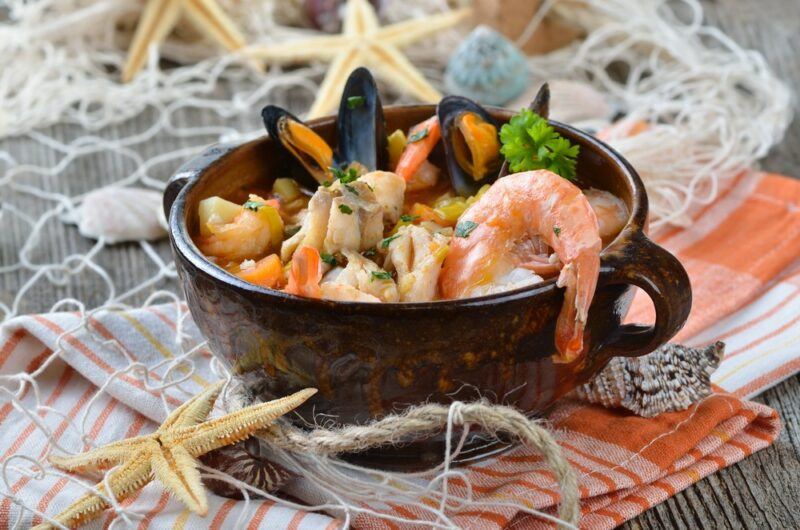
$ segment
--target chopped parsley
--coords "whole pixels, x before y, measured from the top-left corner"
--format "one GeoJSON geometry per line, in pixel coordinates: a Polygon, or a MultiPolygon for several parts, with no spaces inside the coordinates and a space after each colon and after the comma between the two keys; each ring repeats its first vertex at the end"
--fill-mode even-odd
{"type": "Polygon", "coordinates": [[[579,147],[560,135],[545,119],[529,109],[523,109],[501,128],[500,137],[502,143],[501,152],[507,160],[512,172],[518,172],[542,169],[546,169],[570,180],[575,178],[576,172],[577,157],[579,153],[579,147]]]}
{"type": "Polygon", "coordinates": [[[561,228],[557,226],[554,226],[553,229],[553,231],[556,236],[560,236],[561,230],[561,228]]]}
{"type": "Polygon", "coordinates": [[[333,183],[329,180],[327,180],[321,183],[325,187],[330,187],[332,184],[333,183]]]}
{"type": "Polygon", "coordinates": [[[363,96],[352,96],[347,98],[347,105],[349,109],[356,109],[364,106],[366,102],[366,98],[363,96]]]}
{"type": "Polygon", "coordinates": [[[332,266],[337,266],[338,264],[336,257],[331,254],[327,253],[321,253],[320,256],[323,262],[332,266]]]}
{"type": "Polygon", "coordinates": [[[376,256],[377,252],[375,248],[371,248],[362,252],[363,257],[371,258],[375,256],[376,256]]]}
{"type": "Polygon", "coordinates": [[[344,204],[340,204],[338,207],[339,211],[345,214],[349,215],[353,213],[353,210],[348,205],[344,204]]]}
{"type": "Polygon", "coordinates": [[[411,143],[417,142],[423,139],[428,136],[429,132],[428,128],[423,129],[423,130],[416,132],[412,134],[408,137],[408,142],[411,143]]]}
{"type": "Polygon", "coordinates": [[[375,279],[386,280],[390,280],[392,275],[388,272],[384,271],[372,271],[371,273],[371,277],[370,281],[373,281],[375,279]]]}
{"type": "Polygon", "coordinates": [[[400,234],[397,234],[390,236],[382,240],[380,245],[382,249],[384,249],[388,248],[392,241],[400,237],[400,234]]]}
{"type": "Polygon", "coordinates": [[[404,214],[400,216],[400,220],[403,222],[407,223],[411,223],[420,218],[420,217],[421,216],[417,215],[404,214]]]}
{"type": "Polygon", "coordinates": [[[258,212],[259,208],[265,205],[265,203],[264,202],[248,200],[248,201],[244,203],[243,207],[254,212],[258,212]]]}
{"type": "Polygon", "coordinates": [[[348,184],[358,179],[358,173],[355,168],[350,168],[345,171],[341,169],[333,167],[330,167],[329,169],[333,175],[334,179],[340,181],[344,184],[348,184]]]}
{"type": "Polygon", "coordinates": [[[468,238],[469,235],[479,224],[472,221],[466,220],[458,223],[455,228],[455,237],[468,238]]]}
{"type": "Polygon", "coordinates": [[[343,184],[343,187],[348,191],[358,196],[359,194],[357,190],[354,187],[349,184],[343,184]]]}

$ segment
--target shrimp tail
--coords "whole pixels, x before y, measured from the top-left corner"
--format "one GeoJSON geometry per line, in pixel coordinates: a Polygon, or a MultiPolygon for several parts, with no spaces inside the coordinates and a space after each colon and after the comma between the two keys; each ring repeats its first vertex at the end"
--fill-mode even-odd
{"type": "Polygon", "coordinates": [[[322,273],[320,265],[321,260],[319,252],[316,248],[306,245],[300,247],[295,253],[292,259],[288,282],[285,289],[285,292],[296,295],[312,298],[321,298],[321,289],[320,284],[322,273]]]}
{"type": "Polygon", "coordinates": [[[593,252],[582,252],[577,258],[563,267],[557,281],[557,286],[565,288],[565,298],[556,324],[555,343],[559,354],[554,357],[555,362],[564,363],[572,362],[584,352],[584,331],[598,276],[600,262],[598,254],[593,252]]]}

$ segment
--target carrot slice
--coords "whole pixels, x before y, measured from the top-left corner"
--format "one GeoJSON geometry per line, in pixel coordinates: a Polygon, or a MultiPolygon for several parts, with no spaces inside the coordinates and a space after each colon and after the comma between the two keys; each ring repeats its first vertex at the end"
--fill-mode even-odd
{"type": "Polygon", "coordinates": [[[410,215],[417,217],[419,221],[431,221],[442,226],[454,226],[456,222],[450,222],[429,206],[419,203],[415,203],[410,210],[410,215]]]}
{"type": "Polygon", "coordinates": [[[254,267],[237,272],[236,275],[246,281],[263,287],[272,288],[278,288],[283,281],[283,268],[279,257],[274,253],[256,262],[254,267]]]}
{"type": "Polygon", "coordinates": [[[322,275],[320,264],[321,260],[318,250],[310,246],[301,246],[294,254],[292,261],[287,285],[284,290],[288,293],[313,298],[321,298],[321,293],[320,283],[322,275]]]}
{"type": "Polygon", "coordinates": [[[410,181],[420,166],[428,157],[441,137],[441,128],[437,117],[434,116],[418,124],[411,129],[406,146],[402,153],[395,169],[395,173],[404,178],[406,182],[410,181]]]}

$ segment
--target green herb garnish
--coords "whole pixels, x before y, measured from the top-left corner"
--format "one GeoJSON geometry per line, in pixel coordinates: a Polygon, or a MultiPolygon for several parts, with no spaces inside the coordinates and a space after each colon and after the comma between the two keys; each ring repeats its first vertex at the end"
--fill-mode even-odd
{"type": "Polygon", "coordinates": [[[382,240],[380,245],[382,249],[384,249],[388,248],[392,241],[400,237],[400,234],[397,234],[390,236],[382,240]]]}
{"type": "Polygon", "coordinates": [[[547,169],[567,179],[574,179],[576,175],[576,159],[579,153],[579,146],[572,144],[548,124],[547,120],[528,109],[524,109],[501,128],[500,137],[502,143],[501,152],[507,160],[512,172],[518,172],[542,169],[547,169]]]}
{"type": "Polygon", "coordinates": [[[325,181],[321,184],[325,187],[330,187],[332,185],[332,181],[328,180],[325,181]]]}
{"type": "Polygon", "coordinates": [[[400,220],[403,222],[407,223],[411,223],[420,218],[420,217],[421,216],[417,215],[404,214],[400,216],[400,220]]]}
{"type": "Polygon", "coordinates": [[[359,195],[358,191],[352,186],[349,184],[343,184],[343,187],[347,190],[355,195],[359,195]]]}
{"type": "Polygon", "coordinates": [[[346,171],[338,168],[330,167],[329,169],[333,175],[334,179],[340,181],[344,184],[350,183],[358,179],[358,173],[354,168],[350,168],[346,171]]]}
{"type": "Polygon", "coordinates": [[[390,280],[392,275],[388,272],[384,271],[372,271],[371,274],[372,278],[369,280],[372,281],[375,279],[386,280],[390,280]]]}
{"type": "Polygon", "coordinates": [[[243,204],[243,208],[256,212],[262,207],[266,204],[264,202],[247,200],[248,201],[243,204]]]}
{"type": "Polygon", "coordinates": [[[553,229],[553,231],[556,236],[560,236],[561,230],[561,228],[557,226],[554,226],[553,229]]]}
{"type": "Polygon", "coordinates": [[[479,224],[472,221],[466,220],[458,223],[455,228],[455,237],[468,238],[469,235],[479,224]]]}
{"type": "Polygon", "coordinates": [[[429,133],[428,128],[426,128],[422,130],[412,134],[408,137],[408,142],[411,143],[417,142],[423,139],[428,136],[429,133]]]}
{"type": "Polygon", "coordinates": [[[364,106],[367,99],[363,96],[352,96],[347,98],[347,105],[349,109],[356,109],[364,106]]]}
{"type": "Polygon", "coordinates": [[[362,252],[363,257],[371,258],[377,255],[377,251],[375,248],[371,248],[362,252]]]}
{"type": "Polygon", "coordinates": [[[320,256],[323,262],[332,266],[337,266],[338,264],[337,259],[331,254],[325,253],[321,253],[320,256]]]}
{"type": "Polygon", "coordinates": [[[339,211],[345,214],[349,215],[353,213],[353,210],[348,205],[344,204],[340,204],[338,207],[339,211]]]}

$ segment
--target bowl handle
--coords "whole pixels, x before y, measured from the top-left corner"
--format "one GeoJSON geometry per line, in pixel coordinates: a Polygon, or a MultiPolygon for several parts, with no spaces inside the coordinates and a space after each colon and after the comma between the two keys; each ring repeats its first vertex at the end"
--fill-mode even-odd
{"type": "Polygon", "coordinates": [[[163,196],[163,207],[166,218],[169,219],[171,209],[174,202],[180,192],[188,183],[196,178],[211,165],[212,165],[238,145],[232,143],[230,144],[216,144],[208,147],[199,155],[185,162],[173,175],[167,183],[163,196]]]}
{"type": "Polygon", "coordinates": [[[604,256],[601,266],[599,283],[603,285],[620,284],[631,284],[641,288],[649,295],[655,307],[656,317],[655,325],[650,326],[631,324],[623,325],[603,348],[604,354],[608,357],[621,356],[632,357],[644,355],[651,352],[668,341],[682,328],[688,317],[692,303],[691,285],[685,269],[673,255],[647,238],[643,233],[637,232],[625,247],[625,252],[604,256]]]}

